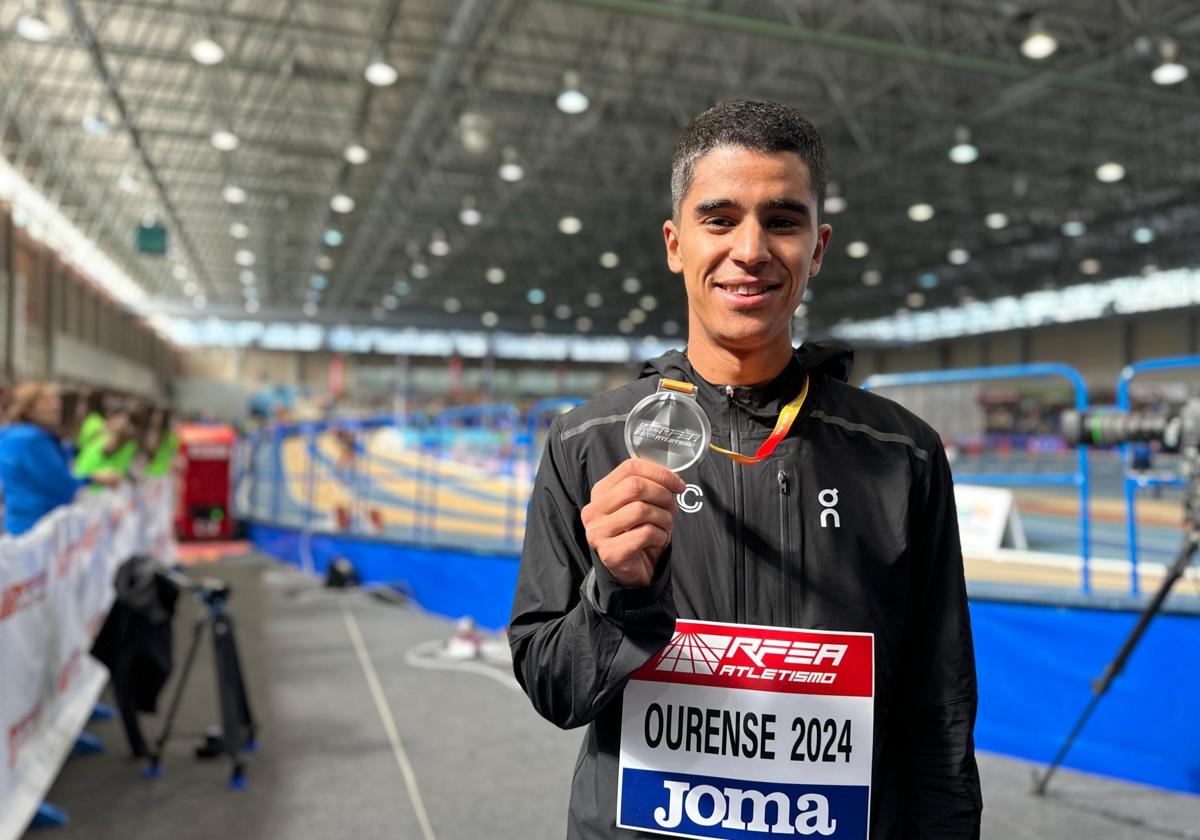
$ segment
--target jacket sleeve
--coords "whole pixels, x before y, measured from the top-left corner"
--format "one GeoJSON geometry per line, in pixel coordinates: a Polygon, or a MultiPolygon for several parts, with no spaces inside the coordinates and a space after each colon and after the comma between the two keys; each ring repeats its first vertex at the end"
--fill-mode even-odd
{"type": "Polygon", "coordinates": [[[979,837],[982,803],[973,737],[977,700],[974,654],[951,472],[942,446],[937,442],[930,450],[925,479],[914,492],[914,568],[920,572],[915,576],[910,609],[911,627],[907,710],[910,714],[907,813],[908,836],[925,839],[966,840],[979,837]]]}
{"type": "Polygon", "coordinates": [[[525,538],[509,632],[515,674],[539,714],[564,729],[590,723],[623,688],[629,675],[665,646],[674,630],[675,610],[671,594],[669,547],[660,559],[650,586],[626,589],[616,582],[588,546],[580,514],[590,489],[579,458],[567,460],[557,420],[551,428],[547,447],[537,475],[527,517],[525,538]]]}
{"type": "Polygon", "coordinates": [[[43,433],[29,438],[23,455],[24,467],[22,474],[30,489],[46,499],[54,502],[56,506],[71,503],[79,489],[90,482],[73,477],[67,468],[65,459],[58,442],[43,433]]]}

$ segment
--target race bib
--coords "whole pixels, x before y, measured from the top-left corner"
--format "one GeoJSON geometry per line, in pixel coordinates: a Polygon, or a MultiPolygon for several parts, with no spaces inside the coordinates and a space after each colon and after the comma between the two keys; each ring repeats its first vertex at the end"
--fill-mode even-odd
{"type": "Polygon", "coordinates": [[[616,822],[619,827],[692,838],[751,838],[793,835],[867,840],[873,741],[873,635],[678,620],[671,643],[632,676],[624,692],[616,822]]]}

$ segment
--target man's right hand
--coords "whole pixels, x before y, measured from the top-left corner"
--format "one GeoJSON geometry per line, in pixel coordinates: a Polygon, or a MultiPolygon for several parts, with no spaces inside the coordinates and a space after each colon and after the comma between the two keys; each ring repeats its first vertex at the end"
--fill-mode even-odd
{"type": "Polygon", "coordinates": [[[617,582],[626,587],[643,587],[649,585],[653,577],[655,566],[671,539],[677,503],[675,497],[686,489],[686,483],[670,470],[647,460],[630,457],[592,487],[591,500],[580,512],[588,543],[617,582]]]}

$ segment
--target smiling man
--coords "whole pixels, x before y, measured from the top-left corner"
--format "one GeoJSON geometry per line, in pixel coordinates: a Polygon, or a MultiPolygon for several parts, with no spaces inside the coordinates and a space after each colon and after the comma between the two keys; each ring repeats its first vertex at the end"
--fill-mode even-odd
{"type": "MultiPolygon", "coordinates": [[[[667,264],[685,283],[689,314],[688,348],[648,362],[641,378],[561,416],[552,427],[531,501],[510,633],[516,675],[540,714],[563,728],[588,726],[571,787],[568,838],[806,836],[872,838],[974,838],[979,832],[981,801],[972,736],[977,698],[971,637],[949,467],[936,432],[898,405],[846,385],[853,355],[840,344],[792,346],[792,314],[821,265],[832,231],[819,220],[826,180],[824,146],[814,127],[793,109],[774,103],[731,101],[702,113],[680,136],[672,166],[673,217],[663,225],[667,264]],[[664,389],[694,400],[711,428],[713,453],[675,472],[627,453],[626,418],[636,404],[664,389]]],[[[657,426],[665,447],[691,437],[667,426],[657,426]]]]}

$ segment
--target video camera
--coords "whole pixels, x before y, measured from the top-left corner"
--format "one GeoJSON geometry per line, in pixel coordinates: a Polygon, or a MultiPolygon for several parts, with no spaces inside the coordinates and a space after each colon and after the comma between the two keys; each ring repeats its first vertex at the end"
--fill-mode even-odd
{"type": "Polygon", "coordinates": [[[1114,446],[1129,443],[1160,443],[1165,451],[1193,453],[1200,449],[1200,397],[1190,400],[1175,412],[1122,412],[1100,411],[1081,413],[1073,410],[1064,412],[1061,417],[1061,435],[1069,445],[1114,446]]]}

